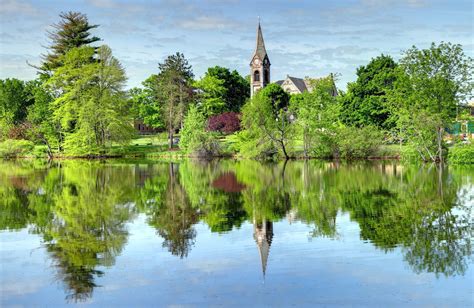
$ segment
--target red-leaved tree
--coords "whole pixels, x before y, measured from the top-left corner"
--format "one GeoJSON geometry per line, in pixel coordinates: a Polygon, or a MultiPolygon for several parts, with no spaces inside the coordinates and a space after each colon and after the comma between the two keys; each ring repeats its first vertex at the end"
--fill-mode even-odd
{"type": "Polygon", "coordinates": [[[240,130],[240,120],[241,116],[240,113],[232,112],[227,112],[209,117],[208,122],[208,130],[213,131],[218,131],[225,134],[230,134],[239,130],[240,130]]]}

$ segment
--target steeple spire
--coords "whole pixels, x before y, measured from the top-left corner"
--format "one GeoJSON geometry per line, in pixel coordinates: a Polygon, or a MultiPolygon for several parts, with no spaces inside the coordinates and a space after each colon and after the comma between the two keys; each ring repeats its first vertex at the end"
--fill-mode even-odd
{"type": "Polygon", "coordinates": [[[270,83],[270,67],[271,65],[266,51],[259,18],[257,30],[256,47],[251,59],[250,66],[250,77],[251,75],[250,85],[251,97],[260,89],[264,87],[270,83]]]}
{"type": "Polygon", "coordinates": [[[254,219],[254,238],[257,244],[259,252],[262,270],[263,275],[263,279],[265,282],[265,278],[268,258],[273,237],[273,223],[264,219],[259,223],[254,219]]]}
{"type": "Polygon", "coordinates": [[[257,34],[256,47],[255,51],[254,56],[257,55],[263,62],[263,60],[267,54],[265,47],[263,36],[260,23],[260,18],[259,16],[258,21],[257,34]]]}

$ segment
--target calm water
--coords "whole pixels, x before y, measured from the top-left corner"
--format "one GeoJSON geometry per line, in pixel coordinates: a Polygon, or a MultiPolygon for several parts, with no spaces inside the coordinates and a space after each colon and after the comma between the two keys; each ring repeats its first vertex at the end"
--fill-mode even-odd
{"type": "Polygon", "coordinates": [[[102,162],[68,161],[52,164],[36,161],[0,162],[0,305],[65,305],[70,303],[113,306],[214,305],[237,306],[337,305],[378,306],[473,306],[473,282],[474,167],[402,166],[393,162],[342,164],[315,161],[266,164],[250,161],[239,161],[163,163],[144,161],[120,161],[102,162]]]}

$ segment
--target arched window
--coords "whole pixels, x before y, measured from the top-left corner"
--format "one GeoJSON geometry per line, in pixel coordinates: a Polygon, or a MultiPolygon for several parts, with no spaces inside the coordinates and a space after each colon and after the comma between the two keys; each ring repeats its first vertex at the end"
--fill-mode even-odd
{"type": "Polygon", "coordinates": [[[260,74],[258,70],[257,69],[254,73],[254,81],[260,81],[260,74]]]}
{"type": "Polygon", "coordinates": [[[264,83],[269,83],[269,72],[268,70],[264,70],[264,83]]]}

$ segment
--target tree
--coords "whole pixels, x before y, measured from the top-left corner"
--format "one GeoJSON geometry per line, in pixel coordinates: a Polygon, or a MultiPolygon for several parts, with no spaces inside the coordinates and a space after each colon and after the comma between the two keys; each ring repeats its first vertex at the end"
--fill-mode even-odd
{"type": "Polygon", "coordinates": [[[394,85],[394,89],[390,93],[390,99],[394,112],[397,112],[399,129],[402,136],[414,145],[424,160],[443,161],[443,139],[444,129],[456,116],[457,107],[464,101],[472,98],[474,67],[473,59],[465,55],[461,45],[441,42],[438,46],[433,42],[429,49],[419,49],[414,46],[405,52],[400,62],[397,80],[394,85]]]}
{"type": "Polygon", "coordinates": [[[201,111],[202,111],[206,118],[223,112],[226,106],[225,97],[227,90],[224,86],[224,80],[218,78],[212,75],[206,73],[204,77],[195,83],[194,86],[195,87],[202,91],[199,96],[199,100],[198,105],[201,111]]]}
{"type": "Polygon", "coordinates": [[[134,118],[143,120],[143,123],[151,127],[156,128],[164,128],[162,109],[162,105],[158,104],[153,92],[152,87],[153,82],[157,75],[153,75],[143,82],[144,88],[135,87],[129,90],[130,102],[133,113],[134,118]]]}
{"type": "Polygon", "coordinates": [[[241,108],[245,103],[250,96],[250,86],[249,81],[244,78],[235,70],[231,71],[227,68],[216,66],[208,69],[205,76],[211,76],[223,81],[222,85],[224,89],[224,92],[222,97],[225,103],[224,111],[230,111],[239,112],[241,108]]]}
{"type": "Polygon", "coordinates": [[[290,110],[296,117],[295,123],[298,128],[298,133],[303,141],[304,155],[306,158],[310,156],[310,151],[318,157],[331,156],[333,149],[335,140],[335,131],[338,125],[338,118],[339,110],[336,97],[333,95],[334,85],[333,77],[331,76],[325,78],[309,80],[313,91],[291,96],[290,103],[290,110]]]}
{"type": "Polygon", "coordinates": [[[398,64],[390,57],[383,54],[373,59],[365,66],[362,66],[357,69],[357,81],[348,84],[348,90],[346,94],[341,97],[341,121],[347,125],[360,127],[362,126],[373,125],[381,129],[392,129],[395,125],[386,101],[387,101],[386,95],[388,90],[392,88],[397,76],[395,70],[398,64]]]}
{"type": "Polygon", "coordinates": [[[159,63],[159,74],[150,78],[150,86],[156,99],[155,106],[161,110],[164,122],[168,132],[169,142],[169,148],[173,148],[173,136],[176,130],[182,127],[182,123],[188,106],[192,99],[193,93],[192,86],[192,78],[194,77],[191,66],[181,52],[167,57],[163,63],[159,63]]]}
{"type": "Polygon", "coordinates": [[[240,120],[241,114],[234,112],[226,112],[221,114],[209,117],[208,122],[208,127],[207,125],[208,130],[213,131],[218,131],[225,134],[230,134],[240,130],[240,120]]]}
{"type": "Polygon", "coordinates": [[[10,79],[0,80],[0,139],[8,134],[9,129],[13,126],[22,123],[25,119],[27,115],[27,109],[34,101],[28,88],[26,83],[20,80],[12,78],[14,79],[10,79]]]}
{"type": "Polygon", "coordinates": [[[59,127],[61,134],[61,141],[65,140],[63,145],[68,152],[80,154],[96,154],[104,151],[106,146],[113,142],[126,142],[131,138],[133,131],[129,108],[125,91],[123,89],[126,79],[125,73],[119,61],[113,57],[110,48],[104,45],[98,49],[96,61],[91,63],[89,59],[94,56],[95,50],[91,47],[81,47],[70,50],[64,57],[63,61],[64,65],[56,69],[48,84],[58,95],[52,104],[54,121],[59,127]]]}
{"type": "Polygon", "coordinates": [[[191,106],[189,111],[184,120],[183,128],[181,131],[180,147],[188,153],[206,157],[216,155],[218,154],[218,143],[212,134],[206,130],[206,120],[203,114],[195,106],[191,106]]]}
{"type": "Polygon", "coordinates": [[[87,16],[79,12],[73,12],[63,12],[59,15],[61,19],[58,23],[52,25],[54,31],[48,31],[48,36],[51,41],[50,46],[46,48],[50,51],[47,54],[42,56],[43,62],[40,67],[40,71],[43,76],[50,76],[53,70],[63,65],[64,56],[69,50],[100,41],[100,38],[91,35],[90,30],[98,27],[98,25],[93,25],[89,24],[87,16]]]}
{"type": "Polygon", "coordinates": [[[291,114],[288,112],[289,94],[276,84],[270,84],[262,89],[249,101],[244,105],[242,113],[242,122],[246,130],[247,148],[251,148],[253,152],[252,156],[269,155],[275,150],[280,149],[287,160],[289,157],[288,146],[292,139],[294,131],[293,126],[290,120],[291,114]]]}
{"type": "Polygon", "coordinates": [[[29,126],[29,138],[36,142],[40,142],[47,146],[47,153],[49,158],[53,157],[52,147],[57,147],[59,144],[59,140],[60,136],[52,118],[53,112],[50,106],[54,99],[52,93],[49,92],[41,81],[37,80],[29,83],[30,92],[34,99],[34,103],[28,109],[28,114],[27,119],[29,126]]]}

